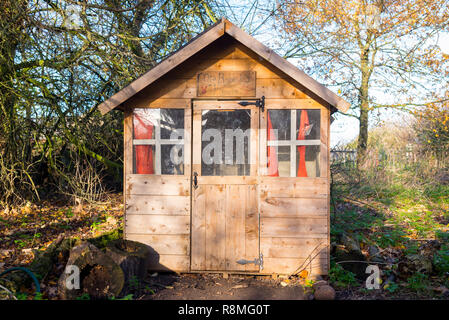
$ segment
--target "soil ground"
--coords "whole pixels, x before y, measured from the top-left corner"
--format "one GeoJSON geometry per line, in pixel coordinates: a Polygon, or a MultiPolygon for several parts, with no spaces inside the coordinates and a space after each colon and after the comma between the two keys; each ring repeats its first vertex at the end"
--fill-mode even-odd
{"type": "Polygon", "coordinates": [[[276,280],[269,277],[234,275],[230,275],[227,279],[223,278],[222,274],[183,274],[179,275],[166,273],[148,277],[146,283],[150,289],[154,291],[154,294],[146,295],[141,299],[156,300],[304,300],[309,298],[301,285],[293,283],[285,287],[281,285],[282,278],[276,280]]]}

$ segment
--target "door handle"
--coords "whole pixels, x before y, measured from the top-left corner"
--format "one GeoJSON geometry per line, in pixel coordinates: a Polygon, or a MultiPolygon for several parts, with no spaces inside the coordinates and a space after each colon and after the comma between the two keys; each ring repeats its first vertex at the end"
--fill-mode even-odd
{"type": "Polygon", "coordinates": [[[197,172],[194,172],[193,174],[194,178],[193,179],[193,183],[194,189],[197,189],[198,187],[198,176],[197,172]]]}

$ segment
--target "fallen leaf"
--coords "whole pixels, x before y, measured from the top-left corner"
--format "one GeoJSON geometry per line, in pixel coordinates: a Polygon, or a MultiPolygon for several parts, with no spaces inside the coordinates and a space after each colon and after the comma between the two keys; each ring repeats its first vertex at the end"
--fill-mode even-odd
{"type": "Polygon", "coordinates": [[[307,270],[302,270],[304,271],[301,271],[299,275],[301,279],[302,278],[305,279],[308,277],[309,273],[307,270]]]}

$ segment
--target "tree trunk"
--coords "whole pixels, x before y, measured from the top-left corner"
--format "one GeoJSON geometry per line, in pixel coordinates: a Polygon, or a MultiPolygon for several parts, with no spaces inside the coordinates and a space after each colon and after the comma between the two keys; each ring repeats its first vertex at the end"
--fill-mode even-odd
{"type": "Polygon", "coordinates": [[[75,299],[83,294],[87,294],[94,299],[103,299],[118,296],[122,290],[124,285],[124,274],[120,267],[112,259],[90,243],[84,242],[71,250],[67,266],[77,266],[79,270],[79,282],[75,278],[72,283],[73,271],[67,273],[63,272],[58,283],[58,289],[61,299],[75,299]],[[79,288],[73,287],[77,283],[79,284],[79,288]],[[67,285],[68,283],[73,285],[67,285]]]}
{"type": "Polygon", "coordinates": [[[357,149],[357,168],[360,169],[361,165],[364,163],[365,159],[368,141],[369,107],[369,82],[370,78],[373,68],[369,63],[369,47],[365,46],[362,51],[361,56],[361,75],[362,73],[361,85],[359,89],[360,117],[359,118],[359,133],[357,149]]]}
{"type": "Polygon", "coordinates": [[[138,280],[142,280],[145,278],[147,271],[150,252],[149,248],[145,245],[138,242],[127,240],[118,239],[109,243],[106,249],[106,254],[110,256],[123,270],[125,278],[125,286],[124,290],[126,290],[130,284],[130,281],[138,280]]]}

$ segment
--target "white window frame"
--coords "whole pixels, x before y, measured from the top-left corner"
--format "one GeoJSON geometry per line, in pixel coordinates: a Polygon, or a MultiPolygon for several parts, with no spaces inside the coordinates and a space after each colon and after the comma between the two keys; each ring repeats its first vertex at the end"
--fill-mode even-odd
{"type": "MultiPolygon", "coordinates": [[[[154,175],[162,175],[161,170],[161,165],[162,161],[161,156],[161,145],[180,145],[184,146],[184,139],[161,139],[161,109],[171,110],[169,108],[159,108],[150,110],[155,110],[157,114],[157,122],[154,126],[154,133],[155,139],[133,139],[133,146],[138,145],[148,145],[155,146],[155,154],[153,155],[153,159],[155,162],[155,171],[154,175]]],[[[180,108],[184,113],[185,117],[185,110],[180,108]]],[[[181,130],[185,130],[185,123],[183,129],[181,130]]],[[[134,157],[134,149],[133,151],[133,159],[134,157]]],[[[134,124],[134,117],[133,122],[134,124]]],[[[134,136],[134,129],[133,134],[134,136]]]]}
{"type": "MultiPolygon", "coordinates": [[[[290,146],[290,177],[296,177],[297,173],[296,162],[296,146],[306,146],[321,145],[321,139],[312,140],[297,140],[296,132],[297,130],[297,111],[300,110],[315,110],[313,109],[291,109],[291,119],[290,123],[291,127],[290,132],[290,140],[267,140],[267,147],[276,147],[276,156],[278,156],[278,151],[277,147],[282,146],[290,146]]],[[[274,110],[280,110],[278,109],[268,109],[267,112],[274,110]]],[[[320,123],[321,121],[321,112],[320,114],[320,123]]],[[[321,138],[321,132],[319,137],[321,138]]],[[[320,127],[321,129],[321,122],[320,127]]],[[[321,160],[320,165],[321,167],[321,160]]]]}

